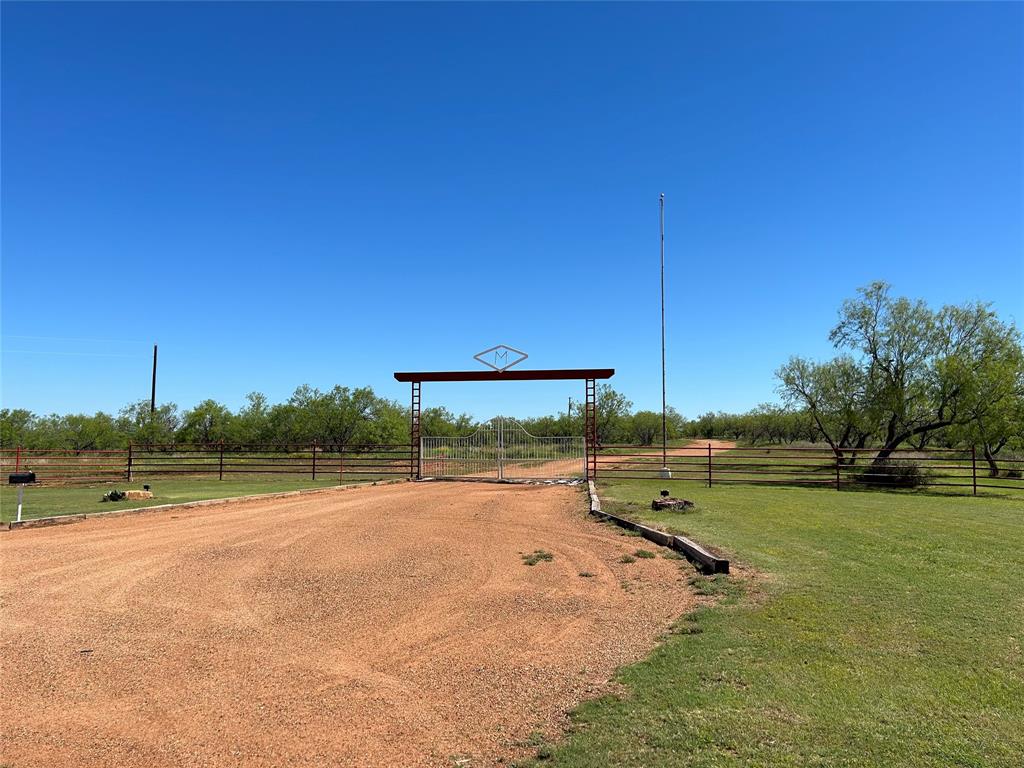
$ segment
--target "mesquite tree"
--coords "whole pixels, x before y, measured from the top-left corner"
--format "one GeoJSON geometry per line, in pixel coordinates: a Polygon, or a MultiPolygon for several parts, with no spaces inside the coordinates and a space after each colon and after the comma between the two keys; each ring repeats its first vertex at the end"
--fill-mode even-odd
{"type": "Polygon", "coordinates": [[[902,443],[945,428],[962,429],[1002,409],[1020,381],[1012,374],[1022,353],[1018,329],[1001,322],[987,304],[977,303],[931,310],[924,302],[890,297],[888,284],[877,282],[858,290],[859,297],[845,301],[829,340],[847,354],[821,365],[795,357],[778,371],[783,396],[807,408],[837,455],[841,455],[845,435],[859,434],[858,441],[871,434],[880,445],[875,462],[884,462],[902,443]]]}
{"type": "Polygon", "coordinates": [[[795,356],[776,373],[781,381],[780,393],[789,404],[807,410],[819,431],[839,459],[851,463],[856,459],[855,452],[846,458],[846,449],[864,448],[872,433],[867,406],[866,379],[861,368],[852,357],[844,355],[825,363],[816,363],[795,356]]]}

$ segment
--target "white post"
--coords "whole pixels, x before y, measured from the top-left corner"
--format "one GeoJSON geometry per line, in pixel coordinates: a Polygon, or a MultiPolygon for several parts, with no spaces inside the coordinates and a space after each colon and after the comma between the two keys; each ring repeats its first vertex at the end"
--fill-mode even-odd
{"type": "Polygon", "coordinates": [[[25,486],[19,483],[18,489],[18,493],[17,514],[16,521],[21,523],[22,517],[23,495],[25,486]]]}
{"type": "Polygon", "coordinates": [[[664,209],[665,197],[663,192],[659,197],[660,245],[661,320],[661,353],[662,397],[662,465],[659,476],[664,479],[670,479],[672,475],[667,465],[667,415],[666,382],[665,324],[665,242],[664,209]]]}

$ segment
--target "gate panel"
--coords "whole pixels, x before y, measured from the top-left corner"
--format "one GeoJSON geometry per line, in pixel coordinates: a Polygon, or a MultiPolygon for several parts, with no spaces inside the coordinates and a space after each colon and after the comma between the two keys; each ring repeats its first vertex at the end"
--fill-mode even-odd
{"type": "Polygon", "coordinates": [[[577,436],[539,437],[531,434],[513,418],[495,417],[470,435],[462,437],[422,437],[422,474],[429,477],[495,479],[554,479],[583,477],[585,473],[585,457],[584,438],[577,436]]]}

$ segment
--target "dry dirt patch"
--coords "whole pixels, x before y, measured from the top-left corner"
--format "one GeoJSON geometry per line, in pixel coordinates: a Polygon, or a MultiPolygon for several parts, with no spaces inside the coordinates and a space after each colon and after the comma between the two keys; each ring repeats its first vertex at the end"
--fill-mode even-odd
{"type": "Polygon", "coordinates": [[[286,766],[449,765],[465,755],[477,766],[520,755],[531,731],[554,735],[575,703],[605,691],[614,668],[645,656],[668,625],[694,603],[677,563],[662,558],[617,562],[640,542],[587,519],[579,490],[565,487],[422,483],[85,522],[72,526],[11,532],[0,538],[3,580],[0,586],[0,697],[4,701],[0,761],[15,766],[286,766]],[[522,554],[549,551],[554,559],[525,566],[522,554]]]}

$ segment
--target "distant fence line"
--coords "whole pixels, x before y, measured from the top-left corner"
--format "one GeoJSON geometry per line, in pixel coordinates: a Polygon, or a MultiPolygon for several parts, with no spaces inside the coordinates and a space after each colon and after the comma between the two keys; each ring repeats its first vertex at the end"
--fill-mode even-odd
{"type": "Polygon", "coordinates": [[[413,472],[412,453],[409,444],[382,444],[341,446],[313,444],[295,445],[251,445],[216,444],[212,445],[133,445],[123,450],[60,450],[0,449],[0,468],[4,473],[25,470],[35,471],[38,482],[45,484],[62,484],[142,480],[155,477],[192,476],[223,479],[241,475],[288,475],[308,477],[313,480],[330,478],[408,476],[413,472]]]}
{"type": "MultiPolygon", "coordinates": [[[[321,444],[243,445],[226,443],[209,445],[134,445],[122,450],[56,450],[0,448],[0,469],[5,473],[33,470],[41,484],[64,484],[146,480],[158,477],[186,477],[227,479],[247,475],[290,475],[319,480],[370,479],[400,476],[417,477],[417,454],[410,444],[325,445],[321,444]]],[[[836,487],[934,487],[959,488],[977,495],[978,489],[1024,490],[1024,459],[1001,458],[999,475],[991,476],[988,464],[972,449],[897,450],[880,463],[877,448],[845,449],[838,455],[829,448],[787,446],[727,448],[692,443],[685,447],[670,447],[664,465],[675,480],[697,481],[710,486],[722,484],[749,484],[836,487]]],[[[649,445],[603,445],[587,453],[586,470],[591,479],[662,479],[662,451],[649,445]]]]}
{"type": "MultiPolygon", "coordinates": [[[[976,495],[979,488],[1024,489],[1024,459],[1001,458],[999,475],[991,476],[988,464],[979,458],[975,449],[895,450],[886,458],[878,460],[880,448],[844,449],[838,454],[828,447],[819,448],[798,446],[717,448],[710,442],[703,446],[693,444],[682,448],[669,448],[664,463],[673,479],[701,481],[709,486],[728,483],[823,486],[839,489],[851,487],[940,487],[968,489],[976,495]]],[[[662,452],[649,446],[627,445],[600,446],[591,462],[592,472],[599,479],[661,479],[662,452]]]]}

